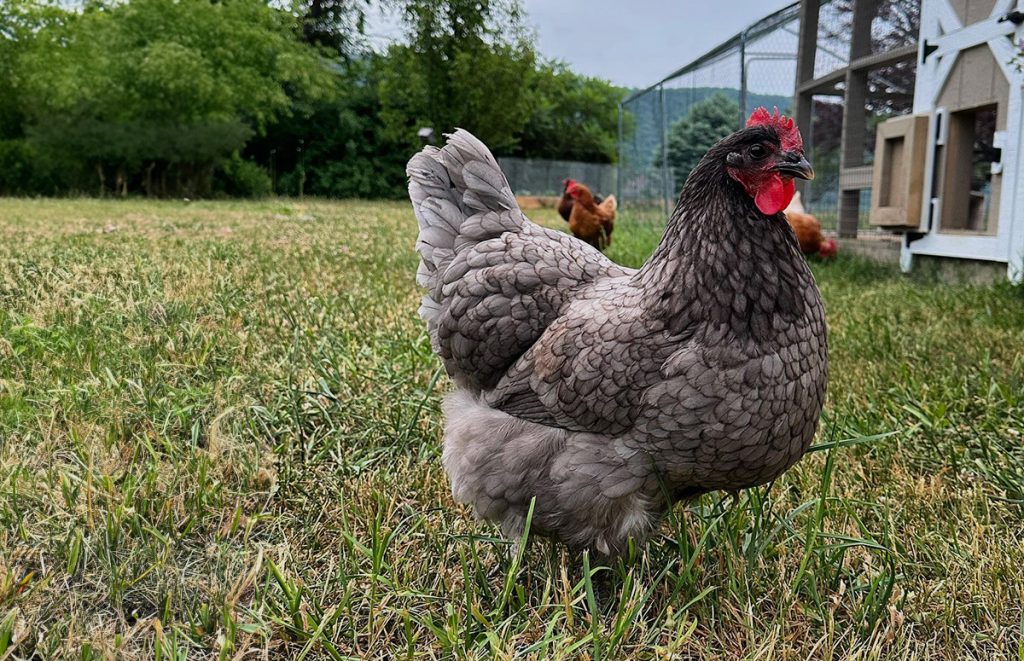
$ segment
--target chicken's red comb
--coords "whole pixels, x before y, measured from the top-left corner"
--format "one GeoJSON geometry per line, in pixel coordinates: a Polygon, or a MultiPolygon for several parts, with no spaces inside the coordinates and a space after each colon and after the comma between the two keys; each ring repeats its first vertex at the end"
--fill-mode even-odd
{"type": "Polygon", "coordinates": [[[792,119],[780,114],[778,108],[774,107],[774,114],[770,114],[765,107],[757,107],[750,116],[746,124],[747,127],[762,125],[772,126],[779,136],[782,149],[789,151],[802,151],[803,147],[801,135],[792,119]]]}

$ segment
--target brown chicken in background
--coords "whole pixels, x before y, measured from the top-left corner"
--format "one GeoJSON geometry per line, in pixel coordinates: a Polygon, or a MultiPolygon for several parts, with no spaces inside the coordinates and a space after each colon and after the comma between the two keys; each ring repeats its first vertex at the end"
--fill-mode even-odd
{"type": "MultiPolygon", "coordinates": [[[[558,203],[557,208],[559,214],[565,221],[569,221],[574,201],[568,190],[571,185],[577,184],[576,180],[569,178],[563,180],[563,193],[558,203]]],[[[603,201],[601,195],[594,195],[594,200],[597,205],[601,205],[603,201]]]]}
{"type": "Polygon", "coordinates": [[[571,180],[567,187],[566,192],[574,202],[568,219],[571,232],[579,239],[603,251],[610,245],[617,205],[615,195],[610,195],[599,204],[595,200],[590,190],[584,185],[571,180]]]}
{"type": "Polygon", "coordinates": [[[563,192],[557,206],[558,214],[568,223],[574,203],[573,197],[568,192],[569,187],[576,184],[575,180],[568,178],[563,181],[563,192]]]}
{"type": "Polygon", "coordinates": [[[797,192],[789,206],[785,209],[784,214],[795,233],[802,253],[806,255],[817,255],[823,258],[831,258],[837,254],[837,245],[835,240],[824,236],[820,223],[816,217],[806,212],[801,201],[800,193],[797,192]]]}

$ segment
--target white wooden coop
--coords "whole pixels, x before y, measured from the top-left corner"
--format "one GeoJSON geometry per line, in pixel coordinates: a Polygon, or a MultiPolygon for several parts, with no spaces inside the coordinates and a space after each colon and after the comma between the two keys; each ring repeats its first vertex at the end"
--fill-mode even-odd
{"type": "Polygon", "coordinates": [[[886,121],[877,128],[870,223],[902,233],[901,264],[904,271],[912,270],[917,255],[1005,263],[1010,281],[1024,282],[1024,76],[1013,63],[1020,39],[1024,39],[1024,3],[1017,0],[922,0],[913,114],[886,121]]]}

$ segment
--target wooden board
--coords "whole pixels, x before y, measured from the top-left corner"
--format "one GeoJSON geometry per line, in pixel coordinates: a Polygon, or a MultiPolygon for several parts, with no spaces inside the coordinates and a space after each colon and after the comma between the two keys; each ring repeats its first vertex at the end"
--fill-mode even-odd
{"type": "Polygon", "coordinates": [[[872,225],[893,229],[917,229],[920,220],[923,196],[928,124],[928,115],[908,115],[889,120],[879,125],[877,130],[871,206],[869,220],[872,225]]]}

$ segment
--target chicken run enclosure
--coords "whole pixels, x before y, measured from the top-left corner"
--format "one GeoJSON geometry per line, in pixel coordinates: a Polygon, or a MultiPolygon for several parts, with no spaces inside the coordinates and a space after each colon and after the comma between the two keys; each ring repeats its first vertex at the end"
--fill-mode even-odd
{"type": "Polygon", "coordinates": [[[786,111],[792,107],[799,36],[799,4],[793,4],[749,26],[738,34],[652,85],[629,96],[622,102],[620,116],[618,197],[625,213],[637,220],[663,220],[672,209],[688,173],[711,144],[742,126],[750,112],[759,105],[786,111]]]}
{"type": "MultiPolygon", "coordinates": [[[[618,195],[625,217],[640,221],[663,220],[673,207],[689,171],[713,142],[742,126],[749,113],[760,105],[799,117],[794,104],[800,53],[801,4],[795,3],[752,24],[728,40],[654,84],[627,97],[620,106],[618,195]]],[[[813,90],[809,111],[799,122],[808,156],[816,170],[816,180],[802,183],[803,205],[829,229],[837,228],[841,200],[849,205],[842,193],[841,137],[844,120],[844,91],[840,83],[829,95],[813,90]]],[[[863,164],[871,164],[875,127],[882,119],[910,112],[914,80],[913,54],[908,63],[897,63],[868,73],[865,89],[865,127],[863,164]]],[[[804,72],[814,78],[841,74],[850,64],[850,39],[854,0],[824,0],[818,12],[813,72],[804,72]]],[[[881,0],[876,3],[870,32],[881,47],[892,47],[892,39],[903,39],[900,48],[914,52],[920,3],[903,0],[881,0]]],[[[870,180],[858,183],[857,226],[852,231],[869,229],[870,180]]]]}

